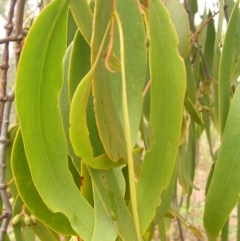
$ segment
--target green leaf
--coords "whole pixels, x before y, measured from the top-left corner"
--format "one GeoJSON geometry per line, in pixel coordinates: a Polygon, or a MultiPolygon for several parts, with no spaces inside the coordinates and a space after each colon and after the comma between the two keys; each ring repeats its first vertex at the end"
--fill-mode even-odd
{"type": "Polygon", "coordinates": [[[71,103],[74,93],[81,79],[86,75],[90,68],[90,49],[88,45],[79,31],[77,31],[74,38],[73,43],[72,49],[69,66],[69,73],[68,75],[69,79],[68,84],[69,98],[69,102],[71,103]]]}
{"type": "Polygon", "coordinates": [[[191,117],[193,121],[195,121],[197,124],[202,125],[203,125],[202,119],[199,113],[198,113],[190,99],[187,96],[184,101],[184,105],[187,111],[191,117]]]}
{"type": "MultiPolygon", "coordinates": [[[[14,225],[13,226],[13,230],[15,238],[16,241],[24,241],[23,237],[22,228],[22,224],[20,219],[20,222],[14,225]]],[[[20,214],[22,211],[23,202],[19,195],[17,196],[16,197],[14,201],[15,201],[15,202],[13,210],[13,217],[17,216],[15,215],[20,215],[20,214]]]]}
{"type": "Polygon", "coordinates": [[[88,44],[90,45],[92,33],[92,26],[93,16],[89,6],[87,2],[87,0],[70,0],[70,8],[78,28],[82,34],[88,44]]]}
{"type": "Polygon", "coordinates": [[[149,0],[149,7],[150,41],[150,63],[151,79],[152,83],[151,88],[151,105],[150,124],[153,137],[153,141],[151,149],[146,153],[141,170],[137,186],[138,205],[141,230],[144,233],[155,214],[156,207],[160,205],[161,200],[159,198],[163,190],[168,187],[174,168],[180,139],[183,111],[183,104],[186,87],[186,74],[183,60],[179,56],[177,49],[178,42],[176,33],[172,24],[167,10],[162,2],[157,0],[149,0]],[[153,187],[152,183],[156,184],[153,187]]]}
{"type": "Polygon", "coordinates": [[[100,57],[105,40],[108,32],[109,25],[106,27],[104,36],[101,41],[101,45],[98,50],[98,56],[97,56],[94,64],[91,69],[86,76],[82,79],[75,92],[72,102],[70,113],[70,136],[73,147],[76,155],[80,156],[85,163],[90,166],[97,169],[108,169],[112,167],[116,167],[120,166],[124,164],[123,160],[118,161],[117,163],[112,161],[106,154],[94,158],[93,150],[89,136],[89,132],[87,124],[87,116],[86,111],[89,97],[91,89],[91,81],[100,57]]]}
{"type": "Polygon", "coordinates": [[[24,241],[34,241],[35,240],[35,236],[33,231],[31,230],[29,226],[25,226],[23,229],[23,231],[24,241]]]}
{"type": "MultiPolygon", "coordinates": [[[[94,204],[93,191],[92,182],[87,166],[84,162],[81,162],[81,192],[82,194],[85,198],[91,205],[91,206],[96,208],[96,206],[94,204]]],[[[95,220],[96,222],[96,219],[95,220]]]]}
{"type": "MultiPolygon", "coordinates": [[[[73,235],[76,233],[72,229],[70,224],[67,218],[63,214],[59,213],[52,213],[43,201],[35,187],[32,178],[24,150],[23,142],[22,138],[21,131],[19,130],[14,143],[12,154],[12,168],[17,188],[20,195],[25,204],[32,214],[56,232],[61,233],[67,235],[73,235]]],[[[22,212],[20,210],[18,213],[22,212]]]]}
{"type": "Polygon", "coordinates": [[[92,208],[79,192],[68,169],[67,143],[66,142],[60,112],[58,106],[58,100],[63,79],[62,76],[62,62],[66,46],[66,28],[68,8],[68,1],[56,0],[45,8],[33,25],[26,39],[20,61],[17,75],[16,94],[16,104],[23,137],[24,146],[34,183],[42,199],[53,212],[61,212],[66,215],[69,219],[73,228],[82,238],[87,240],[91,239],[94,223],[94,213],[92,208]],[[29,62],[29,59],[35,60],[29,62]]]}
{"type": "Polygon", "coordinates": [[[112,169],[105,171],[89,168],[89,172],[92,178],[93,184],[97,191],[103,205],[109,216],[115,221],[119,236],[121,237],[123,241],[134,241],[138,240],[134,223],[133,218],[128,209],[122,195],[118,185],[117,180],[112,169]]]}
{"type": "Polygon", "coordinates": [[[42,223],[38,220],[37,219],[37,223],[35,225],[31,225],[30,227],[31,229],[35,234],[41,241],[60,241],[59,237],[58,240],[49,229],[42,223]]]}
{"type": "MultiPolygon", "coordinates": [[[[240,136],[240,125],[239,127],[240,119],[240,88],[238,87],[234,95],[227,120],[224,132],[222,138],[222,142],[218,154],[211,183],[208,192],[205,206],[204,217],[204,226],[209,236],[217,237],[219,233],[226,221],[229,215],[236,204],[239,200],[240,186],[239,180],[240,170],[240,162],[239,164],[240,153],[239,149],[240,145],[239,134],[240,136]]],[[[215,240],[214,238],[210,240],[215,240]]]]}
{"type": "Polygon", "coordinates": [[[184,194],[188,193],[189,186],[189,182],[187,181],[186,164],[186,141],[179,147],[178,156],[178,179],[180,186],[181,184],[182,190],[182,195],[186,195],[184,194]]]}
{"type": "MultiPolygon", "coordinates": [[[[142,99],[142,94],[145,82],[146,74],[146,70],[147,58],[145,28],[140,11],[139,12],[139,7],[136,1],[130,0],[132,1],[116,1],[117,9],[118,14],[120,18],[123,31],[124,39],[124,53],[125,71],[126,85],[128,108],[131,136],[132,145],[134,146],[137,138],[141,116],[143,100],[142,99]]],[[[123,119],[122,98],[121,73],[114,73],[110,75],[111,92],[117,109],[118,115],[122,123],[124,123],[123,119]]],[[[118,36],[119,34],[117,29],[115,25],[114,51],[119,57],[120,45],[120,40],[118,36]]]]}
{"type": "Polygon", "coordinates": [[[168,210],[170,206],[173,195],[174,194],[177,177],[178,165],[178,161],[175,166],[173,174],[170,181],[169,185],[166,190],[163,191],[161,199],[162,199],[162,201],[160,205],[157,209],[156,211],[156,215],[154,219],[154,223],[157,225],[160,221],[162,219],[163,219],[168,210]]]}
{"type": "Polygon", "coordinates": [[[59,106],[62,118],[63,128],[64,126],[65,137],[67,141],[68,153],[77,171],[80,172],[80,158],[76,156],[76,155],[71,144],[69,134],[69,126],[70,128],[69,122],[70,108],[68,92],[68,83],[69,67],[70,55],[73,47],[72,44],[70,44],[65,54],[63,61],[63,76],[64,78],[63,83],[60,94],[59,101],[59,106]]]}
{"type": "MultiPolygon", "coordinates": [[[[96,119],[99,135],[103,145],[104,149],[109,157],[113,162],[117,162],[121,158],[127,161],[126,144],[123,127],[118,116],[116,107],[113,100],[110,87],[110,78],[109,80],[110,73],[105,67],[105,59],[100,58],[94,73],[92,86],[93,90],[94,102],[94,106],[96,119]]],[[[111,19],[112,9],[112,3],[99,0],[95,2],[96,11],[94,13],[94,33],[92,41],[91,50],[91,58],[94,63],[100,46],[102,41],[103,36],[106,30],[107,25],[111,19]],[[104,18],[100,17],[104,15],[104,18]]],[[[107,51],[107,45],[110,40],[107,37],[103,52],[107,51]]]]}
{"type": "Polygon", "coordinates": [[[196,95],[197,97],[196,90],[196,83],[193,75],[192,66],[191,68],[190,54],[189,56],[185,58],[185,64],[187,76],[187,96],[195,106],[196,103],[196,95]]]}
{"type": "Polygon", "coordinates": [[[237,28],[239,9],[238,4],[239,6],[239,1],[237,1],[231,14],[226,33],[223,46],[219,69],[219,88],[218,92],[219,96],[219,111],[220,131],[222,136],[224,129],[230,106],[230,93],[231,73],[233,65],[234,50],[233,37],[235,34],[237,28]]]}
{"type": "Polygon", "coordinates": [[[15,198],[17,197],[18,193],[16,187],[14,179],[13,181],[13,176],[11,166],[11,156],[13,144],[17,131],[19,127],[19,125],[16,125],[11,128],[8,133],[8,137],[10,141],[11,142],[7,145],[6,152],[5,162],[6,164],[6,173],[5,171],[6,178],[6,182],[9,183],[8,186],[9,190],[10,189],[12,197],[15,198]]]}
{"type": "Polygon", "coordinates": [[[104,241],[111,241],[115,240],[117,236],[117,232],[114,221],[107,215],[106,210],[105,210],[97,192],[94,187],[94,203],[96,215],[94,231],[92,241],[99,241],[100,236],[101,237],[104,237],[104,241]]]}
{"type": "MultiPolygon", "coordinates": [[[[215,31],[214,22],[212,19],[208,24],[207,26],[206,39],[204,47],[204,58],[206,65],[206,66],[208,70],[210,75],[212,75],[212,70],[214,54],[214,49],[215,35],[215,31]]],[[[210,11],[208,17],[210,17],[212,16],[211,12],[210,11]]]]}
{"type": "Polygon", "coordinates": [[[189,23],[188,16],[183,6],[180,2],[179,0],[168,0],[166,6],[171,16],[171,19],[176,31],[177,35],[178,35],[179,43],[178,49],[180,54],[183,58],[187,57],[188,53],[190,49],[190,39],[191,41],[190,34],[190,27],[189,23]]]}
{"type": "Polygon", "coordinates": [[[67,34],[67,46],[69,46],[72,42],[74,38],[75,33],[77,29],[77,27],[74,19],[72,14],[70,10],[69,9],[68,15],[68,19],[67,34]]]}

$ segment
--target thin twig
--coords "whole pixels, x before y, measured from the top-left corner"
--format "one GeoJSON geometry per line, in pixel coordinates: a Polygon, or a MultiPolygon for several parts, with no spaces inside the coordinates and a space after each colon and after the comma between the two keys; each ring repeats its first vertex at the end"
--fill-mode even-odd
{"type": "MultiPolygon", "coordinates": [[[[22,29],[23,21],[24,11],[26,0],[18,0],[17,2],[17,6],[15,20],[15,31],[14,31],[16,36],[22,38],[22,29]]],[[[20,54],[22,49],[22,45],[21,40],[17,40],[19,41],[16,41],[15,48],[16,66],[18,65],[19,57],[20,59],[20,54]]]]}
{"type": "Polygon", "coordinates": [[[224,7],[223,5],[224,11],[224,16],[228,24],[229,18],[227,10],[228,6],[226,2],[226,0],[224,0],[224,7]]]}
{"type": "MultiPolygon", "coordinates": [[[[9,66],[9,62],[8,64],[9,58],[9,42],[6,42],[4,48],[3,53],[3,57],[1,65],[0,63],[0,68],[2,73],[0,83],[0,99],[2,99],[2,101],[0,103],[0,134],[1,132],[2,124],[4,108],[6,100],[6,96],[7,78],[7,73],[9,66]]],[[[5,37],[7,38],[11,36],[13,29],[13,21],[14,11],[15,5],[17,0],[11,0],[10,5],[9,11],[6,24],[5,27],[6,31],[6,35],[5,37]]]]}
{"type": "Polygon", "coordinates": [[[5,233],[7,232],[7,228],[11,218],[12,214],[12,208],[10,203],[8,194],[6,188],[7,190],[7,185],[5,179],[5,170],[6,166],[5,164],[6,152],[6,148],[9,143],[9,140],[7,136],[9,124],[10,113],[13,99],[14,99],[14,89],[13,87],[9,93],[8,93],[7,97],[7,101],[5,105],[4,110],[2,129],[0,136],[0,191],[2,198],[4,206],[4,211],[2,215],[0,216],[3,220],[0,232],[0,241],[4,240],[5,233]]]}
{"type": "Polygon", "coordinates": [[[19,41],[23,39],[23,36],[18,36],[12,35],[14,36],[10,36],[5,38],[0,39],[0,44],[3,44],[11,42],[19,41]]]}

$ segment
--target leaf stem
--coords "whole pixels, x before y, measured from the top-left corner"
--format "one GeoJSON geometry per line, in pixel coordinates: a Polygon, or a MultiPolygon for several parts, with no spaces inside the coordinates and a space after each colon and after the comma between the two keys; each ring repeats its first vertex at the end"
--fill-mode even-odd
{"type": "MultiPolygon", "coordinates": [[[[133,161],[132,148],[131,140],[130,127],[128,109],[127,97],[126,88],[125,68],[124,51],[124,39],[122,25],[118,14],[116,10],[116,6],[114,5],[113,12],[113,16],[115,19],[118,26],[120,38],[120,50],[121,62],[122,90],[123,112],[124,117],[125,135],[125,137],[127,145],[127,152],[129,176],[130,191],[133,216],[135,223],[137,233],[138,241],[142,240],[140,229],[138,212],[137,205],[136,185],[135,184],[134,165],[133,161]]],[[[116,4],[114,0],[113,4],[116,4]]]]}

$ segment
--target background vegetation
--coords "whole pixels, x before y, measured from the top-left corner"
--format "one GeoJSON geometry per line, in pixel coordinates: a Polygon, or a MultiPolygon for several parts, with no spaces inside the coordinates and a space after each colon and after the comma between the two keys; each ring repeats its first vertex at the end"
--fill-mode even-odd
{"type": "Polygon", "coordinates": [[[240,30],[239,2],[218,0],[206,4],[192,0],[180,2],[176,0],[110,1],[61,0],[41,1],[10,0],[0,3],[0,14],[5,20],[5,36],[0,41],[2,54],[0,92],[0,185],[2,210],[0,240],[86,240],[98,241],[177,240],[240,240],[238,203],[240,196],[239,176],[240,172],[239,156],[240,136],[240,91],[238,87],[239,78],[240,30]],[[14,99],[16,111],[11,106],[14,99]]]}

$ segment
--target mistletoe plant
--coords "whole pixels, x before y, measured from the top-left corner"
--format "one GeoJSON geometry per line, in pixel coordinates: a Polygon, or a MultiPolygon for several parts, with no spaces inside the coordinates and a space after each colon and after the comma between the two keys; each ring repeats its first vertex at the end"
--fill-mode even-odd
{"type": "Polygon", "coordinates": [[[24,222],[28,225],[37,221],[35,232],[43,240],[59,240],[59,234],[85,241],[113,241],[117,240],[130,241],[151,240],[156,226],[158,225],[161,240],[165,240],[164,220],[174,215],[195,234],[201,238],[202,234],[179,214],[176,206],[171,202],[178,176],[179,183],[189,198],[193,187],[195,155],[197,134],[206,130],[211,152],[210,120],[213,120],[217,129],[220,123],[221,143],[214,170],[209,175],[210,186],[208,190],[204,216],[204,224],[209,240],[215,240],[220,232],[239,198],[240,186],[239,178],[240,168],[239,162],[240,104],[240,91],[238,87],[233,98],[230,92],[231,83],[237,85],[232,76],[239,76],[239,33],[239,17],[238,0],[232,11],[221,53],[219,47],[224,9],[221,0],[218,29],[216,33],[213,25],[212,16],[205,16],[205,21],[197,31],[190,16],[196,1],[184,1],[187,12],[178,0],[163,1],[159,0],[138,1],[134,0],[97,0],[88,2],[84,0],[54,0],[43,10],[34,23],[25,40],[17,72],[16,89],[16,106],[19,124],[10,131],[13,144],[10,148],[11,154],[11,165],[16,187],[12,192],[15,200],[13,226],[16,237],[21,237],[21,225],[17,225],[21,215],[32,217],[24,222]],[[204,47],[200,48],[201,40],[204,47]]]}

